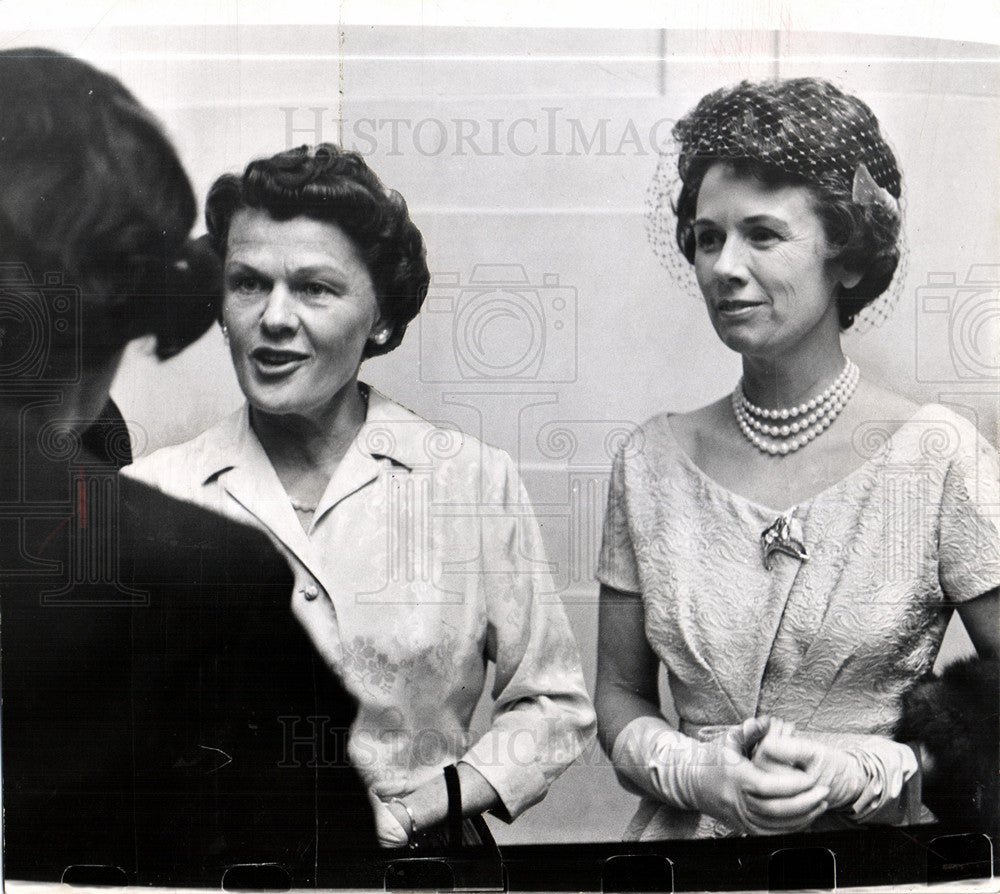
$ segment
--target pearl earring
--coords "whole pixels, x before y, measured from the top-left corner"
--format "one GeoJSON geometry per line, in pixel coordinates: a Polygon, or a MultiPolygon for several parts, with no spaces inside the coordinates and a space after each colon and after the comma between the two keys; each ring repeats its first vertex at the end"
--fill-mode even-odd
{"type": "Polygon", "coordinates": [[[381,345],[385,344],[389,337],[390,331],[386,329],[381,330],[372,337],[372,339],[376,344],[381,345]]]}
{"type": "Polygon", "coordinates": [[[220,326],[222,334],[224,339],[228,341],[229,335],[228,328],[225,323],[221,323],[220,326]]]}

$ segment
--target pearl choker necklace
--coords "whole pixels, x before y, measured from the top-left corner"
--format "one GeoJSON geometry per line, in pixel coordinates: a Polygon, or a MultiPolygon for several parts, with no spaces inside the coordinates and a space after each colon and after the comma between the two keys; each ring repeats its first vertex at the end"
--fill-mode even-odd
{"type": "Polygon", "coordinates": [[[845,358],[844,368],[835,380],[819,395],[795,407],[770,409],[757,407],[746,398],[742,379],[732,395],[732,407],[741,432],[758,449],[771,455],[785,455],[799,449],[813,440],[830,426],[844,408],[856,389],[860,376],[859,367],[849,358],[845,358]]]}

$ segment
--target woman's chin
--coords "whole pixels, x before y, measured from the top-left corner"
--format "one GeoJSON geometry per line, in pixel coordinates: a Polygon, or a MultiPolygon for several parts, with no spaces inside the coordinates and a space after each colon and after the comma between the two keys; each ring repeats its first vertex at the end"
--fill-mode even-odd
{"type": "Polygon", "coordinates": [[[252,395],[247,395],[248,402],[254,414],[267,419],[278,419],[296,417],[306,417],[310,415],[309,409],[297,402],[276,400],[262,400],[252,395]]]}
{"type": "Polygon", "coordinates": [[[751,355],[766,351],[766,340],[761,333],[748,326],[739,326],[716,324],[715,329],[720,340],[726,347],[735,352],[744,355],[751,355]]]}
{"type": "Polygon", "coordinates": [[[252,378],[240,383],[244,395],[255,412],[271,417],[294,415],[304,415],[307,409],[315,406],[315,399],[308,401],[300,388],[287,387],[290,383],[276,383],[262,382],[252,378]]]}
{"type": "Polygon", "coordinates": [[[776,331],[775,327],[766,327],[744,323],[734,323],[717,320],[712,320],[718,339],[729,349],[745,357],[772,358],[783,356],[795,347],[796,341],[785,333],[776,331]]]}
{"type": "Polygon", "coordinates": [[[291,422],[294,420],[305,421],[324,426],[334,423],[337,416],[337,405],[334,400],[319,404],[315,399],[311,400],[297,399],[293,396],[265,395],[251,392],[245,394],[254,416],[276,422],[281,421],[291,422]]]}

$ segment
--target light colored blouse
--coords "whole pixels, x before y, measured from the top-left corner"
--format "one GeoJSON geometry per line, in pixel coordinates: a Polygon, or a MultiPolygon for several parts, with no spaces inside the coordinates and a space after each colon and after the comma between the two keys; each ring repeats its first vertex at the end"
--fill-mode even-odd
{"type": "MultiPolygon", "coordinates": [[[[246,406],[190,442],[157,451],[124,471],[170,494],[266,529],[289,557],[297,576],[290,604],[315,645],[360,702],[350,741],[350,755],[374,792],[384,798],[410,792],[449,764],[462,759],[477,769],[497,791],[504,805],[497,813],[508,821],[543,798],[551,782],[579,755],[594,731],[595,716],[583,679],[577,646],[551,580],[538,525],[513,463],[505,453],[457,431],[435,426],[371,390],[367,419],[333,475],[317,507],[309,533],[305,532],[252,427],[246,406]],[[470,730],[474,710],[486,683],[487,660],[495,662],[492,723],[486,731],[470,730]]],[[[289,730],[289,748],[302,750],[318,721],[302,719],[289,730]]]]}
{"type": "MultiPolygon", "coordinates": [[[[825,733],[858,733],[890,736],[899,717],[901,696],[918,676],[932,668],[953,606],[1000,586],[1000,494],[997,455],[970,423],[942,406],[928,404],[889,436],[883,425],[859,431],[854,442],[865,461],[843,480],[784,512],[741,498],[705,475],[679,447],[666,414],[651,418],[624,447],[614,464],[598,578],[612,588],[641,595],[648,643],[664,664],[683,732],[696,735],[703,726],[733,724],[765,713],[792,721],[802,729],[825,733]],[[809,557],[803,561],[785,551],[772,554],[770,571],[763,563],[762,534],[783,514],[789,523],[788,536],[801,542],[809,557]]],[[[645,837],[715,835],[710,822],[663,805],[643,804],[630,832],[645,837]]]]}

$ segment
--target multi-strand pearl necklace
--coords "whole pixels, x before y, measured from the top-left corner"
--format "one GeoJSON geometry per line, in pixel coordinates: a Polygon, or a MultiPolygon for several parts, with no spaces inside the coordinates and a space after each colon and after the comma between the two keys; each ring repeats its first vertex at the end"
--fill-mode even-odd
{"type": "Polygon", "coordinates": [[[795,407],[770,409],[758,407],[747,399],[742,379],[732,395],[732,407],[741,432],[757,449],[772,455],[786,455],[808,444],[829,427],[841,412],[855,391],[860,377],[859,367],[849,358],[845,358],[844,368],[832,384],[817,396],[795,407]]]}

